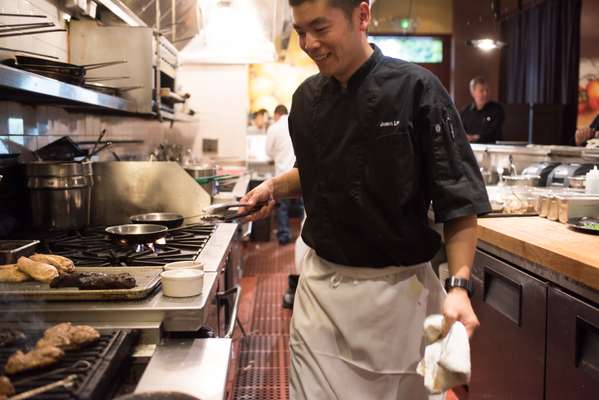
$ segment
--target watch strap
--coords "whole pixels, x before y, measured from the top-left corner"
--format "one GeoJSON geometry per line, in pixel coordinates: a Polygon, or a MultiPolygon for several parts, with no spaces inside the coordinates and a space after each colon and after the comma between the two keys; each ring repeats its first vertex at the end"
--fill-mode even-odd
{"type": "Polygon", "coordinates": [[[452,276],[445,280],[445,288],[448,293],[452,288],[464,288],[467,292],[469,297],[473,297],[472,296],[474,292],[474,287],[472,281],[464,278],[460,278],[452,276]]]}

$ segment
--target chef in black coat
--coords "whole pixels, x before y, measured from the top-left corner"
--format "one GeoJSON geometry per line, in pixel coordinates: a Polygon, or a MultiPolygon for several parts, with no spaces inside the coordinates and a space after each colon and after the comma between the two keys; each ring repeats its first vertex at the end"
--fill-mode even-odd
{"type": "Polygon", "coordinates": [[[486,80],[481,77],[476,77],[470,81],[470,92],[473,99],[473,103],[461,110],[461,117],[468,140],[472,143],[481,143],[492,144],[502,139],[502,127],[504,120],[504,111],[502,106],[498,103],[489,99],[489,86],[486,80]]]}

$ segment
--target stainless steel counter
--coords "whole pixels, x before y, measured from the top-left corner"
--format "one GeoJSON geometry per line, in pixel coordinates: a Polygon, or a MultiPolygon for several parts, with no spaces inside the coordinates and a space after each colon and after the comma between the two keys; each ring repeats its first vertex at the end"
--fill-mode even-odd
{"type": "Polygon", "coordinates": [[[203,400],[224,400],[226,392],[226,383],[232,344],[232,339],[199,339],[193,340],[185,339],[183,340],[166,340],[157,346],[152,358],[135,390],[135,393],[158,391],[174,391],[188,394],[203,400]]]}

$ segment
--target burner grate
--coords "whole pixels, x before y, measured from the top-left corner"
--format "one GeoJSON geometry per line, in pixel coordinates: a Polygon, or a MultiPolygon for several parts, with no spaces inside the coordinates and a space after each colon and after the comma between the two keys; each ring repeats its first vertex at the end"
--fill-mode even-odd
{"type": "Polygon", "coordinates": [[[196,259],[208,241],[215,229],[216,225],[191,225],[170,233],[166,238],[158,241],[151,246],[143,246],[135,248],[111,241],[104,232],[104,227],[97,227],[75,232],[59,234],[43,241],[43,245],[48,252],[71,258],[77,266],[161,266],[167,263],[181,261],[190,261],[196,259]]]}
{"type": "MultiPolygon", "coordinates": [[[[16,382],[15,387],[17,394],[35,388],[63,379],[74,372],[58,372],[52,376],[44,377],[28,383],[18,384],[18,380],[33,378],[44,373],[61,368],[69,368],[82,359],[92,365],[88,370],[78,372],[74,387],[69,389],[59,388],[34,397],[38,399],[57,400],[95,400],[106,399],[115,386],[114,381],[117,376],[121,366],[129,355],[137,339],[137,333],[121,330],[109,332],[103,332],[99,341],[81,349],[65,351],[65,356],[59,363],[42,369],[20,373],[10,377],[11,381],[16,382]]],[[[4,366],[8,357],[18,350],[25,351],[34,347],[36,340],[43,334],[38,331],[28,333],[28,342],[21,346],[11,347],[0,347],[0,370],[4,366]]]]}

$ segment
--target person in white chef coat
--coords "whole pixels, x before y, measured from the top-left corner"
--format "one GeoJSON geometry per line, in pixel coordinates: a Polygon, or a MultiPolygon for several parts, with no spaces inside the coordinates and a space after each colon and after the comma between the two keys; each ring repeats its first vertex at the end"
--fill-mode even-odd
{"type": "MultiPolygon", "coordinates": [[[[282,105],[278,105],[273,112],[275,122],[267,129],[266,151],[267,155],[274,161],[275,171],[275,175],[279,175],[293,168],[295,161],[295,157],[292,143],[289,132],[288,119],[288,110],[286,106],[282,105]]],[[[289,213],[292,206],[300,209],[298,213],[301,220],[303,217],[303,204],[301,199],[280,199],[276,210],[277,232],[277,240],[280,245],[287,245],[291,240],[289,225],[289,213]]],[[[288,277],[288,289],[283,298],[282,303],[284,308],[292,308],[295,294],[299,278],[299,274],[290,274],[288,277]]]]}
{"type": "MultiPolygon", "coordinates": [[[[275,175],[279,175],[293,168],[295,161],[295,157],[292,143],[289,132],[288,121],[288,110],[286,106],[282,105],[278,105],[274,111],[274,123],[267,129],[266,148],[266,154],[274,161],[275,175]]],[[[284,245],[288,244],[291,240],[289,228],[289,210],[293,205],[291,199],[281,199],[276,210],[277,230],[276,234],[279,244],[284,245]]]]}
{"type": "Polygon", "coordinates": [[[302,261],[302,271],[294,302],[290,333],[290,398],[296,400],[420,400],[428,397],[422,378],[415,370],[424,350],[423,321],[428,314],[443,313],[448,323],[459,320],[471,336],[479,324],[469,298],[472,292],[470,273],[476,246],[477,215],[491,210],[480,172],[454,104],[437,78],[425,69],[410,63],[384,56],[378,47],[367,42],[367,31],[371,16],[368,1],[350,0],[289,0],[301,48],[318,66],[320,73],[307,79],[295,92],[288,121],[296,160],[293,168],[262,183],[241,199],[250,204],[269,201],[251,220],[267,217],[278,200],[302,195],[307,213],[301,236],[309,249],[302,261]],[[429,261],[442,245],[440,236],[429,226],[427,213],[432,201],[436,222],[444,223],[445,247],[451,276],[445,283],[446,294],[429,261]]]}

